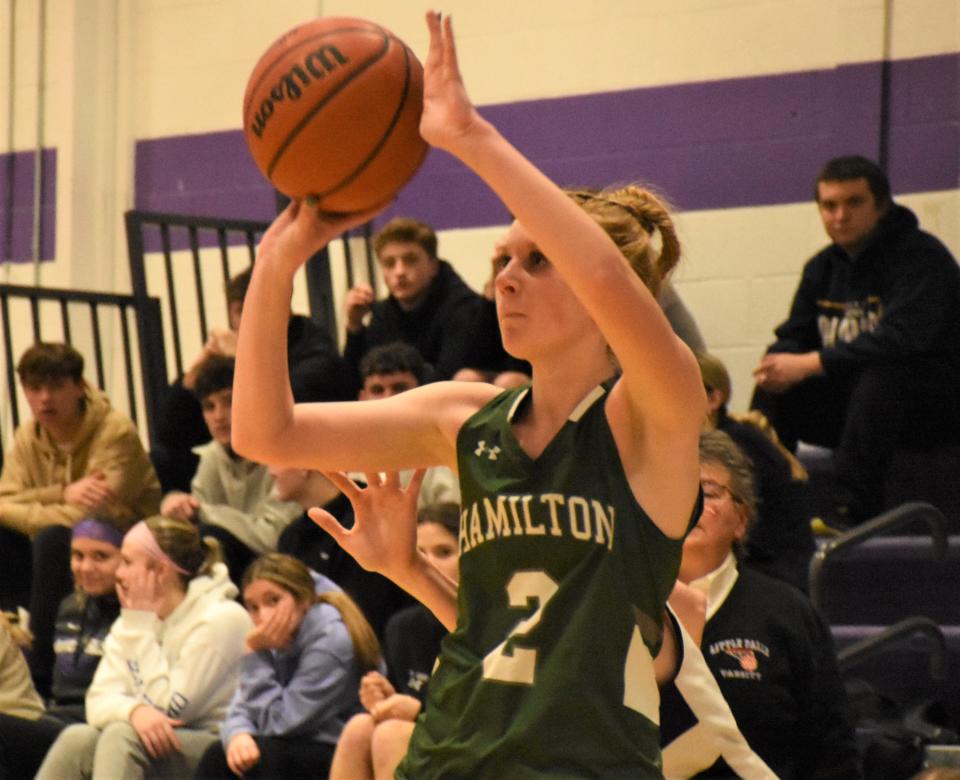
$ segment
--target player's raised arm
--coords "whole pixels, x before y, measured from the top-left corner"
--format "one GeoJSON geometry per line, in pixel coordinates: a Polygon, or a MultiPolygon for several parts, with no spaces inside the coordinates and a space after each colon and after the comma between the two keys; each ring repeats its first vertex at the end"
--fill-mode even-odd
{"type": "MultiPolygon", "coordinates": [[[[606,232],[578,203],[555,185],[487,122],[469,101],[459,71],[450,20],[431,12],[427,17],[432,39],[425,69],[425,99],[420,131],[430,143],[457,156],[493,189],[573,291],[617,357],[624,376],[612,395],[611,423],[632,485],[662,529],[671,535],[678,535],[688,519],[697,483],[697,436],[705,409],[704,391],[693,355],[673,333],[656,300],[606,232]],[[684,486],[677,499],[677,477],[684,486]],[[674,479],[661,479],[671,471],[674,479]]],[[[637,214],[643,228],[650,232],[647,215],[637,214]]]]}
{"type": "Polygon", "coordinates": [[[294,405],[288,374],[286,337],[294,274],[308,258],[342,232],[373,217],[372,212],[334,219],[319,213],[304,202],[294,202],[276,219],[262,239],[245,302],[239,337],[233,395],[233,443],[237,452],[255,461],[321,470],[354,469],[393,469],[452,462],[452,439],[460,422],[491,395],[491,390],[479,385],[456,388],[454,393],[444,393],[442,385],[429,386],[382,402],[308,404],[294,405]]]}

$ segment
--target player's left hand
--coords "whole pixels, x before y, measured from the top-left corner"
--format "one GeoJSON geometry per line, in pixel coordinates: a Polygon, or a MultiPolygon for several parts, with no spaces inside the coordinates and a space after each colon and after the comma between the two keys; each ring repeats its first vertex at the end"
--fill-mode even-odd
{"type": "Polygon", "coordinates": [[[395,582],[403,581],[420,561],[416,548],[416,528],[417,500],[425,469],[417,469],[406,488],[401,486],[399,473],[367,474],[368,485],[363,489],[343,473],[333,472],[325,474],[349,499],[354,509],[355,521],[351,529],[346,529],[328,512],[318,507],[308,510],[309,517],[335,539],[364,569],[382,574],[395,582]]]}

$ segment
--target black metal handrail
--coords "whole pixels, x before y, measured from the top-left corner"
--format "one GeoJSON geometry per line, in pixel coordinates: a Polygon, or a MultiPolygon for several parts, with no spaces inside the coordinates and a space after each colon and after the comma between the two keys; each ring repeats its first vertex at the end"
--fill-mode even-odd
{"type": "MultiPolygon", "coordinates": [[[[131,210],[125,214],[132,292],[135,297],[149,296],[146,268],[149,249],[153,248],[163,263],[165,289],[163,295],[171,332],[175,372],[182,375],[184,364],[180,320],[178,308],[174,253],[180,248],[188,252],[192,265],[192,281],[201,341],[205,343],[208,333],[207,317],[208,301],[204,298],[203,267],[200,256],[201,247],[219,248],[221,280],[224,286],[232,275],[243,268],[230,269],[229,246],[246,245],[247,261],[243,267],[253,263],[260,238],[269,226],[269,222],[131,210]],[[148,248],[147,232],[155,229],[157,236],[148,248]]],[[[336,323],[329,258],[329,254],[323,249],[304,266],[311,317],[335,334],[336,323]]],[[[368,222],[341,237],[347,284],[352,287],[354,281],[351,237],[363,240],[367,276],[376,289],[376,277],[371,246],[371,226],[368,222]]]]}
{"type": "Polygon", "coordinates": [[[930,640],[932,649],[930,653],[930,674],[932,679],[938,683],[947,679],[947,661],[948,651],[947,642],[942,630],[932,619],[921,616],[912,616],[883,629],[873,636],[854,643],[838,652],[837,657],[840,671],[845,672],[868,657],[885,650],[916,634],[924,635],[930,640]]]}
{"type": "Polygon", "coordinates": [[[933,545],[934,556],[941,560],[945,558],[948,546],[947,521],[941,510],[928,503],[922,502],[908,502],[883,513],[872,519],[822,544],[812,557],[809,566],[808,582],[810,599],[816,606],[820,607],[820,582],[823,571],[828,562],[837,558],[843,553],[862,544],[870,539],[910,523],[921,521],[928,525],[933,545]]]}
{"type": "Polygon", "coordinates": [[[9,396],[13,427],[20,425],[21,419],[15,369],[17,341],[22,348],[43,340],[75,343],[79,323],[72,317],[78,304],[88,311],[96,386],[107,393],[115,404],[125,396],[128,413],[136,424],[145,418],[149,427],[153,422],[145,392],[143,410],[138,408],[137,387],[148,383],[145,374],[149,367],[148,357],[155,354],[164,362],[159,302],[156,298],[138,299],[134,296],[110,293],[0,284],[0,318],[2,324],[7,392],[9,396]],[[105,323],[100,315],[103,310],[113,310],[118,318],[123,360],[124,389],[108,387],[103,349],[105,323]],[[44,334],[40,313],[42,302],[51,302],[59,308],[60,328],[58,333],[44,334]],[[26,323],[12,319],[11,305],[14,300],[23,300],[30,306],[29,339],[21,338],[26,323]],[[141,366],[139,375],[135,368],[129,320],[131,316],[135,318],[138,330],[137,351],[141,366]]]}

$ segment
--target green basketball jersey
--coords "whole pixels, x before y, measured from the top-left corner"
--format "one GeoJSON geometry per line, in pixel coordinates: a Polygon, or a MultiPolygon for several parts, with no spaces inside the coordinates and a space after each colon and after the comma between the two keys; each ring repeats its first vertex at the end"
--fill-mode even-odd
{"type": "Polygon", "coordinates": [[[663,609],[679,568],[682,541],[666,538],[637,503],[628,484],[604,411],[607,389],[599,386],[587,396],[536,461],[523,452],[509,425],[518,408],[529,399],[529,386],[500,394],[465,423],[458,436],[458,459],[462,494],[460,580],[457,629],[444,640],[424,712],[416,726],[407,757],[397,771],[398,778],[493,778],[507,780],[540,777],[644,778],[661,776],[658,741],[659,695],[651,662],[660,645],[663,609]]]}

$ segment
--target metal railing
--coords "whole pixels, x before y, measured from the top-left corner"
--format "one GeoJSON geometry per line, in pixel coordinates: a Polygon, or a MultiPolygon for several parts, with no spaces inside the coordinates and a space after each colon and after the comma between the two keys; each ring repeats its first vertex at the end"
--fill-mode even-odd
{"type": "MultiPolygon", "coordinates": [[[[211,308],[224,309],[223,291],[229,279],[255,262],[257,244],[270,223],[265,222],[149,212],[132,210],[125,214],[132,293],[137,302],[155,296],[161,299],[163,331],[167,346],[166,351],[144,357],[144,390],[149,419],[158,420],[163,395],[172,379],[183,374],[185,365],[185,342],[204,344],[208,338],[211,308]],[[195,307],[195,313],[185,317],[185,306],[195,307]],[[217,284],[208,283],[209,274],[216,274],[217,284]],[[150,290],[151,279],[157,289],[150,290]],[[186,328],[198,329],[188,334],[186,328]],[[166,365],[171,356],[173,365],[166,365]]],[[[310,316],[335,337],[337,327],[329,252],[325,248],[304,265],[304,271],[310,316]]],[[[345,266],[344,274],[348,287],[354,284],[355,249],[351,245],[351,238],[362,239],[367,277],[375,287],[377,275],[370,245],[371,226],[367,224],[342,237],[340,243],[345,266]]]]}
{"type": "Polygon", "coordinates": [[[947,679],[947,659],[948,651],[947,642],[942,630],[932,619],[921,616],[914,616],[897,622],[873,635],[850,645],[837,653],[838,666],[842,672],[846,672],[869,657],[885,651],[918,634],[926,637],[930,646],[929,661],[929,670],[931,678],[938,683],[947,679]]]}
{"type": "Polygon", "coordinates": [[[815,606],[821,607],[820,584],[824,569],[830,562],[839,559],[844,553],[874,537],[887,533],[909,523],[924,522],[928,525],[933,547],[934,556],[941,561],[946,557],[948,544],[947,521],[941,510],[928,503],[920,502],[908,502],[883,513],[872,519],[822,544],[811,558],[808,577],[809,595],[815,606]]]}
{"type": "Polygon", "coordinates": [[[138,392],[149,385],[148,373],[154,357],[164,361],[159,301],[148,296],[140,299],[130,295],[0,284],[0,317],[2,321],[4,364],[12,428],[18,426],[23,419],[17,390],[16,361],[26,348],[39,341],[61,341],[71,344],[86,357],[86,375],[111,398],[111,402],[138,423],[146,421],[149,426],[152,422],[146,393],[138,392]],[[119,332],[119,352],[122,359],[118,377],[106,352],[108,343],[112,343],[119,332]],[[25,314],[15,311],[18,307],[27,309],[25,314]],[[118,327],[116,331],[110,317],[118,327]]]}

